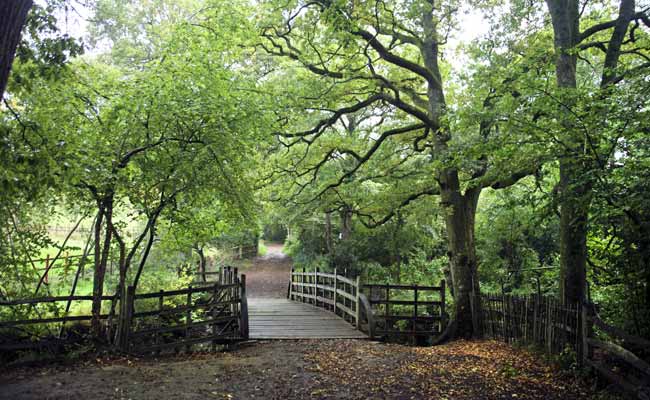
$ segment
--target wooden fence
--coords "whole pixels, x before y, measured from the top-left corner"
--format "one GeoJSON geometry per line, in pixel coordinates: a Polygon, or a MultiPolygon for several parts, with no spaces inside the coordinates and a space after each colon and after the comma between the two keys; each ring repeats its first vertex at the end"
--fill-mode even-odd
{"type": "MultiPolygon", "coordinates": [[[[563,305],[552,297],[535,295],[523,296],[492,294],[487,293],[480,296],[480,306],[482,311],[478,318],[479,329],[485,337],[499,339],[510,343],[519,342],[531,343],[542,347],[550,353],[559,354],[568,348],[578,353],[580,349],[580,321],[581,315],[580,308],[576,305],[563,305]]],[[[475,298],[472,303],[477,304],[475,298]]]]}
{"type": "MultiPolygon", "coordinates": [[[[110,306],[101,308],[111,309],[111,313],[101,315],[100,319],[105,321],[108,339],[121,351],[141,353],[169,348],[188,347],[193,344],[209,342],[213,345],[248,339],[248,317],[245,275],[238,276],[236,269],[226,267],[221,272],[219,282],[206,286],[150,293],[135,293],[135,288],[129,286],[121,295],[103,296],[101,300],[111,302],[110,306]]],[[[70,322],[84,322],[92,320],[90,312],[80,315],[56,314],[46,307],[54,303],[87,302],[89,311],[93,296],[75,296],[46,297],[18,300],[0,301],[0,316],[9,316],[9,320],[0,321],[0,351],[10,352],[20,350],[51,348],[66,341],[61,339],[64,324],[70,322]],[[41,326],[44,336],[35,341],[34,333],[23,328],[35,325],[41,326]],[[27,313],[36,314],[36,318],[11,319],[11,315],[23,315],[27,313]]]]}
{"type": "MultiPolygon", "coordinates": [[[[71,322],[86,322],[92,319],[90,312],[79,315],[69,315],[68,311],[59,312],[59,307],[51,307],[57,303],[67,303],[65,309],[68,310],[73,302],[87,303],[89,307],[82,307],[89,310],[94,296],[87,295],[85,296],[73,295],[71,296],[51,296],[27,299],[5,300],[0,300],[0,315],[9,320],[0,321],[0,352],[7,352],[24,350],[52,348],[66,343],[66,341],[61,339],[65,324],[71,322]],[[28,328],[35,325],[42,327],[44,340],[34,340],[34,333],[28,328]],[[36,314],[36,318],[28,318],[16,319],[16,315],[23,315],[27,313],[36,314]]],[[[107,325],[112,325],[115,315],[109,314],[100,315],[100,319],[106,321],[107,325]]],[[[119,300],[118,296],[102,296],[101,300],[113,303],[119,300]]]]}
{"type": "Polygon", "coordinates": [[[122,297],[126,300],[121,304],[118,327],[117,345],[123,352],[145,353],[170,348],[178,349],[182,347],[189,349],[191,345],[210,342],[214,348],[218,344],[228,343],[248,339],[248,315],[246,293],[246,275],[238,275],[236,269],[226,267],[220,275],[220,281],[209,286],[195,287],[191,286],[185,289],[142,294],[136,294],[134,287],[128,287],[122,297]],[[171,300],[167,304],[164,299],[171,300]]]}
{"type": "Polygon", "coordinates": [[[575,353],[577,362],[596,371],[610,382],[619,386],[626,394],[627,398],[643,400],[650,400],[650,364],[637,355],[633,351],[647,354],[650,350],[650,341],[630,335],[605,323],[599,318],[594,305],[563,305],[555,298],[544,296],[521,296],[490,294],[482,294],[472,299],[475,309],[481,310],[474,320],[483,336],[506,341],[535,344],[543,348],[550,354],[559,354],[568,350],[575,353]]]}
{"type": "Polygon", "coordinates": [[[620,387],[630,399],[650,400],[650,363],[638,356],[634,352],[650,357],[650,341],[645,339],[633,336],[605,323],[598,315],[596,306],[591,304],[581,306],[581,312],[582,360],[582,364],[593,369],[601,376],[620,387]]]}
{"type": "Polygon", "coordinates": [[[320,272],[318,269],[311,272],[303,271],[296,271],[292,269],[290,283],[288,289],[288,299],[307,303],[331,311],[356,327],[372,336],[374,332],[374,322],[370,313],[368,300],[360,290],[359,278],[353,279],[338,274],[336,269],[331,273],[320,272]]]}
{"type": "Polygon", "coordinates": [[[376,325],[375,336],[384,337],[389,339],[397,337],[409,338],[414,342],[423,339],[438,336],[445,329],[448,319],[445,309],[445,282],[444,279],[438,286],[401,285],[381,284],[363,284],[363,289],[367,294],[376,325]]]}

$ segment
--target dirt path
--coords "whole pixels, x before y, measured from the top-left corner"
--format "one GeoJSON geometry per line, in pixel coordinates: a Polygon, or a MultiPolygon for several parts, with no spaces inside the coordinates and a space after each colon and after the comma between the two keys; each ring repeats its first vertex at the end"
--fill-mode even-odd
{"type": "Polygon", "coordinates": [[[192,399],[411,399],[531,399],[590,399],[594,395],[587,388],[544,364],[535,356],[502,343],[489,341],[473,342],[459,341],[428,349],[355,340],[301,340],[262,342],[250,344],[232,352],[211,354],[207,353],[144,360],[130,359],[88,361],[71,367],[33,368],[0,373],[0,399],[16,400],[25,399],[157,399],[161,400],[192,399]]]}
{"type": "Polygon", "coordinates": [[[253,260],[252,266],[245,271],[247,282],[247,290],[249,298],[286,298],[289,279],[292,263],[291,259],[283,253],[281,244],[267,244],[267,251],[266,255],[258,257],[253,260]]]}

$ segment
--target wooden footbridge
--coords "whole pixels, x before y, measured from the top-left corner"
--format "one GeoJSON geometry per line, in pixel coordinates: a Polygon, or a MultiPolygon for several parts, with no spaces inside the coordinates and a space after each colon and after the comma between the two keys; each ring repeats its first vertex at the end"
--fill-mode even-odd
{"type": "Polygon", "coordinates": [[[445,286],[444,281],[437,287],[398,285],[362,285],[358,277],[354,279],[338,274],[336,270],[331,273],[316,271],[298,271],[292,270],[286,299],[253,298],[248,300],[249,335],[251,339],[307,339],[348,338],[361,339],[388,336],[434,336],[442,331],[445,320],[445,286]]]}
{"type": "Polygon", "coordinates": [[[369,337],[358,330],[353,326],[334,314],[308,304],[299,303],[288,299],[258,298],[249,300],[249,338],[254,339],[312,339],[345,338],[363,339],[369,337]]]}

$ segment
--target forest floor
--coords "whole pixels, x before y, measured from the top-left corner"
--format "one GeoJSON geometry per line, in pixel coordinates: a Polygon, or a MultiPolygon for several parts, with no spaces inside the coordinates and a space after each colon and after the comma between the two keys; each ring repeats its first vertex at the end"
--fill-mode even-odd
{"type": "MultiPolygon", "coordinates": [[[[93,357],[62,364],[4,370],[0,367],[0,399],[161,399],[422,399],[592,399],[594,394],[587,388],[543,361],[535,354],[496,341],[457,341],[434,347],[414,347],[360,340],[276,340],[244,343],[228,351],[213,353],[201,352],[163,356],[157,358],[93,357]]],[[[286,284],[291,263],[282,253],[280,246],[271,245],[266,256],[256,258],[251,268],[246,271],[249,297],[282,297],[286,295],[286,284]]]]}

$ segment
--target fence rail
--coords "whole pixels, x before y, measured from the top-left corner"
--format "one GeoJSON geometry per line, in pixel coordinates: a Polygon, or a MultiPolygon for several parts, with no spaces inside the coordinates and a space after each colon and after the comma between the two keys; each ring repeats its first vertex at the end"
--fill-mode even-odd
{"type": "Polygon", "coordinates": [[[409,337],[414,342],[421,338],[425,338],[437,336],[444,330],[448,319],[445,309],[445,297],[446,285],[444,279],[439,286],[431,286],[380,284],[366,284],[362,287],[368,294],[369,301],[376,323],[376,335],[390,338],[395,336],[402,337],[409,337]]]}

